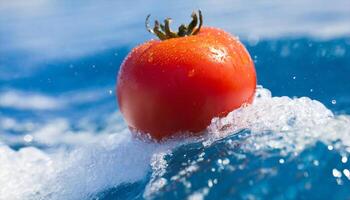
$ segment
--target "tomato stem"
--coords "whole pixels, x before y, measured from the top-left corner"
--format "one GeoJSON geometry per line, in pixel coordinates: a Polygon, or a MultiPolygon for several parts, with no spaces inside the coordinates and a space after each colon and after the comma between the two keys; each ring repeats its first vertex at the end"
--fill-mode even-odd
{"type": "Polygon", "coordinates": [[[202,14],[200,10],[198,10],[198,16],[196,12],[193,12],[191,16],[192,17],[192,21],[187,25],[183,24],[180,25],[177,32],[172,31],[170,27],[171,19],[172,18],[166,18],[164,21],[164,25],[158,22],[160,21],[156,20],[155,21],[153,29],[150,27],[149,23],[150,13],[146,18],[145,25],[148,32],[149,32],[157,36],[160,40],[164,40],[174,38],[189,36],[198,34],[203,23],[203,19],[202,14]],[[199,25],[198,23],[199,20],[199,25]]]}

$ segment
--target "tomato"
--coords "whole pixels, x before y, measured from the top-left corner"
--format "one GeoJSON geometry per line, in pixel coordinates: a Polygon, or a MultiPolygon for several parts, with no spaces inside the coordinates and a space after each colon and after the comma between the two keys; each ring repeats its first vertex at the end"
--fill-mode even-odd
{"type": "MultiPolygon", "coordinates": [[[[199,27],[196,34],[187,35],[183,37],[171,37],[165,33],[159,37],[163,40],[152,40],[138,46],[131,51],[122,64],[118,75],[117,94],[121,112],[130,128],[138,130],[142,133],[149,133],[154,139],[159,140],[187,132],[198,134],[205,130],[213,117],[221,117],[245,103],[252,103],[256,87],[256,74],[253,61],[245,48],[237,38],[222,30],[210,27],[199,27]]],[[[158,32],[157,21],[153,32],[158,32]]]]}

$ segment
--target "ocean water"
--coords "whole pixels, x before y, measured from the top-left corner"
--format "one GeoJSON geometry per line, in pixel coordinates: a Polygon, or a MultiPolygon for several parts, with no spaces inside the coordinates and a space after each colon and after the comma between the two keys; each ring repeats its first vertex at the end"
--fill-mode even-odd
{"type": "Polygon", "coordinates": [[[350,195],[350,3],[344,0],[330,1],[230,1],[178,1],[174,2],[152,1],[88,1],[48,1],[34,0],[26,1],[14,0],[0,3],[0,199],[73,199],[97,199],[101,200],[120,199],[347,199],[350,195]],[[254,60],[258,76],[258,86],[253,104],[233,111],[224,118],[214,118],[203,137],[175,139],[160,143],[135,138],[127,128],[119,111],[115,95],[116,74],[123,59],[134,46],[152,38],[144,29],[144,18],[150,12],[153,18],[162,19],[167,16],[174,17],[174,26],[189,19],[191,11],[198,8],[203,11],[205,24],[222,28],[240,37],[254,60]]]}

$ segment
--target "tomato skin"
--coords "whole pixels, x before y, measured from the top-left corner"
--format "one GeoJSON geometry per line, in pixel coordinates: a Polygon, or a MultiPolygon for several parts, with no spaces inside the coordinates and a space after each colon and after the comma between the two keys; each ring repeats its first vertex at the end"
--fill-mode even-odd
{"type": "Polygon", "coordinates": [[[238,40],[222,30],[208,27],[203,27],[197,35],[170,39],[162,41],[152,40],[134,48],[124,61],[121,66],[118,78],[117,93],[120,109],[127,123],[131,128],[136,129],[144,133],[148,133],[155,139],[159,140],[185,132],[197,133],[205,129],[210,123],[212,118],[224,116],[229,112],[240,107],[244,103],[251,103],[256,89],[256,74],[253,61],[244,47],[238,40]]]}

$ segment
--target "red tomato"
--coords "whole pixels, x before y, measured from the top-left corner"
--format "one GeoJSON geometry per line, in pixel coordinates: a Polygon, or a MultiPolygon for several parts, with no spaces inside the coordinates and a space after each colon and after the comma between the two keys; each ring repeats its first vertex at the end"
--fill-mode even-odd
{"type": "Polygon", "coordinates": [[[245,103],[251,103],[256,89],[256,74],[253,61],[244,46],[234,37],[220,29],[208,27],[200,28],[197,34],[184,37],[179,37],[162,40],[151,40],[134,48],[122,63],[118,78],[117,92],[120,109],[129,127],[151,135],[155,139],[159,140],[185,132],[198,133],[206,129],[213,117],[221,117],[245,103]]]}

